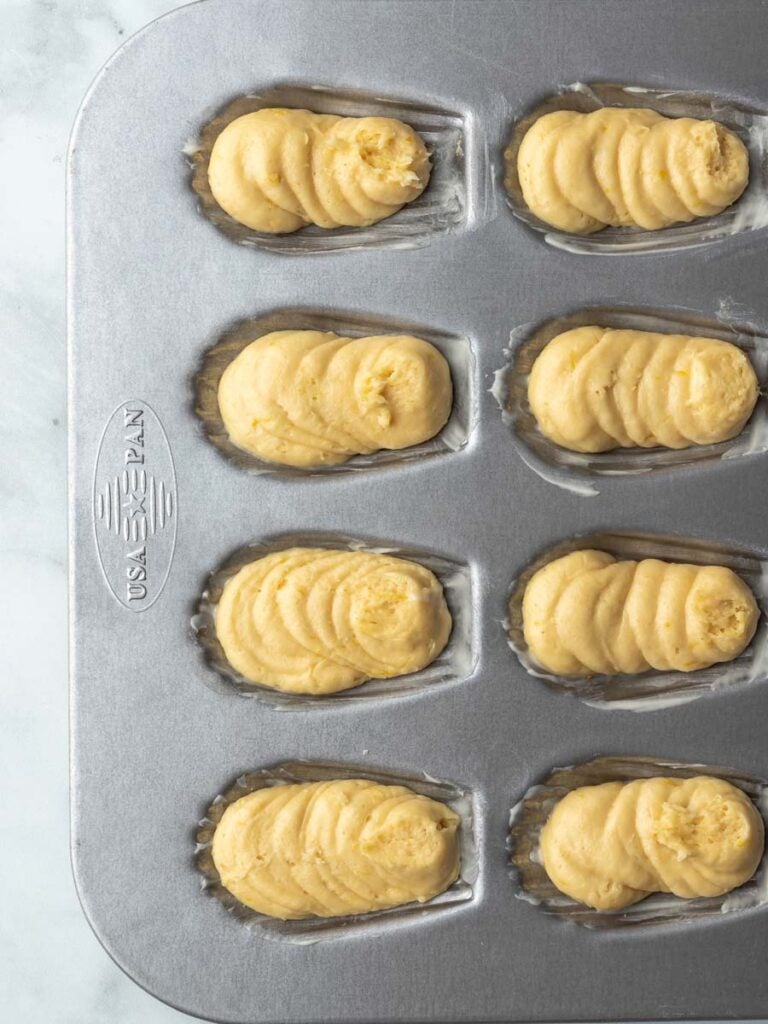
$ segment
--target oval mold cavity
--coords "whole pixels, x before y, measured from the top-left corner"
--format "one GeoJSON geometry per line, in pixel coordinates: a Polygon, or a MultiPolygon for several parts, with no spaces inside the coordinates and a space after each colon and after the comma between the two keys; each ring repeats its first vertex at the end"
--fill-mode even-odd
{"type": "Polygon", "coordinates": [[[388,543],[320,532],[286,534],[241,548],[209,576],[191,619],[191,624],[209,671],[204,680],[219,692],[257,698],[279,710],[307,710],[346,706],[362,701],[382,700],[430,689],[437,685],[460,682],[472,675],[478,659],[471,566],[420,549],[404,547],[388,543]],[[230,665],[216,634],[216,607],[225,583],[245,565],[269,554],[294,547],[312,547],[388,554],[418,563],[431,570],[440,581],[453,622],[452,630],[446,647],[434,661],[419,672],[387,679],[371,679],[355,687],[335,693],[317,696],[285,692],[255,683],[245,678],[230,665]]]}
{"type": "Polygon", "coordinates": [[[435,915],[472,900],[479,873],[478,843],[475,833],[476,814],[471,790],[454,783],[432,778],[425,773],[413,774],[368,766],[352,765],[341,762],[317,762],[297,760],[285,762],[244,774],[210,803],[196,833],[195,864],[203,876],[202,885],[203,892],[218,899],[235,918],[246,925],[260,925],[268,936],[299,944],[309,944],[322,940],[367,933],[371,930],[417,920],[431,920],[435,915]],[[363,778],[387,785],[400,785],[451,807],[460,816],[460,876],[448,889],[424,904],[412,903],[367,914],[332,918],[312,918],[284,921],[261,914],[242,904],[222,885],[211,854],[212,841],[216,826],[228,806],[247,794],[263,788],[289,784],[363,778]]]}
{"type": "Polygon", "coordinates": [[[545,912],[590,928],[615,929],[645,924],[657,926],[695,921],[764,906],[768,903],[768,855],[764,854],[762,861],[753,878],[737,889],[721,896],[684,899],[670,894],[656,893],[623,910],[610,912],[593,909],[577,902],[556,888],[543,867],[539,850],[540,834],[555,804],[571,790],[612,781],[630,782],[634,780],[662,776],[678,778],[706,775],[724,779],[745,792],[756,806],[768,827],[768,791],[766,781],[729,768],[640,757],[612,757],[598,757],[580,765],[554,769],[544,781],[531,787],[511,810],[507,844],[508,860],[516,886],[516,897],[539,907],[545,912]]]}
{"type": "Polygon", "coordinates": [[[223,456],[240,468],[255,473],[302,479],[340,473],[358,472],[423,460],[460,451],[468,444],[477,419],[477,389],[475,381],[475,361],[470,338],[408,322],[358,313],[330,312],[322,309],[298,308],[278,310],[235,323],[203,355],[193,379],[194,411],[201,422],[204,434],[223,456]],[[423,443],[399,450],[381,449],[368,455],[358,455],[341,464],[321,467],[300,468],[267,462],[234,444],[229,438],[219,410],[218,389],[221,377],[229,363],[249,344],[265,334],[283,330],[306,330],[332,332],[344,337],[360,337],[385,334],[411,334],[429,342],[439,350],[449,364],[453,387],[453,403],[450,417],[440,432],[423,443]]]}
{"type": "Polygon", "coordinates": [[[576,537],[549,548],[530,564],[512,584],[505,625],[509,645],[528,674],[561,693],[570,694],[595,707],[610,710],[653,711],[672,707],[713,692],[764,681],[768,675],[768,629],[766,625],[768,610],[768,562],[754,552],[700,540],[644,533],[603,532],[576,537]],[[644,558],[655,558],[663,561],[727,566],[746,582],[755,596],[761,613],[756,632],[750,644],[738,658],[693,672],[651,671],[637,675],[557,676],[540,667],[530,656],[523,632],[522,602],[526,586],[533,574],[548,563],[573,551],[583,549],[604,550],[618,559],[640,560],[644,558]]]}
{"type": "Polygon", "coordinates": [[[515,123],[503,153],[503,180],[508,204],[514,216],[543,235],[547,244],[577,254],[615,255],[667,251],[703,245],[739,233],[765,227],[768,223],[768,115],[733,100],[706,93],[669,89],[659,89],[605,82],[589,83],[578,82],[567,86],[546,99],[515,123]],[[748,148],[750,168],[748,186],[738,201],[717,215],[652,231],[639,228],[605,228],[589,236],[560,231],[536,217],[525,203],[517,172],[517,154],[524,135],[535,120],[547,113],[559,110],[574,110],[586,113],[602,107],[650,108],[667,117],[685,117],[716,120],[737,134],[748,148]]]}
{"type": "Polygon", "coordinates": [[[465,118],[459,113],[410,101],[378,97],[359,91],[286,83],[234,99],[201,128],[199,141],[185,148],[184,153],[192,169],[190,184],[198,199],[201,212],[220,230],[235,242],[286,254],[311,254],[347,249],[382,247],[412,248],[425,245],[435,236],[462,227],[467,221],[467,170],[465,118]],[[258,232],[238,222],[223,210],[213,197],[208,180],[208,165],[213,144],[223,129],[236,118],[267,107],[303,108],[318,113],[351,117],[378,116],[396,118],[411,126],[424,140],[432,160],[430,180],[422,195],[391,217],[368,227],[342,227],[330,230],[311,225],[290,234],[280,235],[258,232]]]}
{"type": "Polygon", "coordinates": [[[596,306],[549,319],[539,324],[526,324],[511,330],[506,364],[496,371],[492,393],[513,436],[513,442],[526,463],[542,477],[563,488],[595,494],[609,477],[655,473],[761,453],[768,450],[768,416],[765,399],[765,388],[768,381],[768,339],[755,325],[737,322],[726,315],[716,318],[705,317],[692,311],[612,306],[596,306]],[[598,453],[582,453],[563,448],[542,433],[531,410],[528,398],[528,378],[535,359],[550,341],[563,332],[586,325],[672,334],[684,334],[715,338],[737,346],[747,355],[757,375],[761,393],[752,415],[739,435],[719,444],[691,446],[683,449],[655,448],[620,448],[598,453]]]}

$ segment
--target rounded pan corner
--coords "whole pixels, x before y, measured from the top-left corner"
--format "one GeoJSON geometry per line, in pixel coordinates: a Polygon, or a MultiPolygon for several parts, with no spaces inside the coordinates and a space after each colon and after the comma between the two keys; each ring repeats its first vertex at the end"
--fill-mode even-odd
{"type": "MultiPolygon", "coordinates": [[[[71,126],[66,147],[65,162],[68,178],[71,173],[71,162],[79,141],[79,135],[89,106],[110,69],[126,57],[129,51],[146,36],[156,31],[161,24],[169,24],[193,9],[200,8],[208,4],[210,0],[189,0],[180,6],[156,16],[123,40],[104,62],[93,77],[81,99],[71,126]]],[[[253,0],[254,4],[267,2],[267,0],[253,0]]]]}
{"type": "Polygon", "coordinates": [[[127,956],[123,956],[116,941],[109,934],[107,925],[103,925],[96,909],[89,900],[87,886],[81,878],[78,860],[78,845],[73,822],[70,833],[70,866],[73,885],[81,911],[87,923],[104,952],[126,977],[154,999],[173,1009],[199,1020],[210,1021],[214,1024],[247,1024],[242,1019],[211,1016],[197,1008],[183,1004],[175,995],[166,995],[152,987],[149,980],[142,978],[138,967],[134,968],[127,956]]]}

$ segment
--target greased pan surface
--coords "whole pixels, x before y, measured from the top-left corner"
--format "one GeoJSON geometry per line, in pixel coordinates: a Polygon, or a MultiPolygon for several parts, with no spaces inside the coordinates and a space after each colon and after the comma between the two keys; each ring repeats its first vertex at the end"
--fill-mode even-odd
{"type": "Polygon", "coordinates": [[[528,675],[507,644],[503,623],[511,583],[541,552],[574,535],[610,531],[671,535],[768,555],[766,455],[758,454],[626,477],[601,474],[591,497],[552,484],[526,465],[489,390],[514,329],[595,306],[683,310],[753,325],[755,335],[767,335],[765,230],[746,231],[680,252],[580,255],[557,249],[512,215],[503,188],[503,152],[516,121],[561,87],[581,80],[687,90],[768,109],[764,54],[768,6],[751,0],[682,2],[363,3],[209,0],[177,10],[131,39],[103,70],[85,100],[70,153],[69,236],[73,853],[76,878],[85,910],[107,950],[136,981],[162,999],[196,1015],[227,1022],[542,1021],[764,1017],[768,1009],[768,973],[759,952],[768,937],[768,915],[761,909],[679,925],[594,932],[556,919],[516,897],[505,848],[509,808],[555,768],[607,754],[731,766],[757,778],[768,774],[765,734],[768,681],[706,694],[693,703],[640,713],[591,707],[528,675]],[[471,793],[479,864],[471,898],[432,915],[387,919],[306,946],[247,927],[201,892],[193,839],[211,798],[239,775],[295,759],[361,765],[452,782],[471,793]],[[298,531],[359,538],[369,546],[420,550],[470,566],[476,664],[470,676],[405,695],[286,713],[215,687],[189,624],[206,579],[236,550],[298,531]],[[474,358],[475,423],[464,449],[369,470],[302,478],[246,472],[216,451],[194,412],[194,377],[202,358],[232,324],[278,311],[309,308],[383,324],[409,322],[468,341],[474,358]],[[185,156],[205,123],[238,96],[287,87],[322,87],[324,109],[335,95],[442,111],[461,127],[462,216],[444,230],[366,241],[364,248],[290,253],[237,243],[198,212],[185,156]]]}

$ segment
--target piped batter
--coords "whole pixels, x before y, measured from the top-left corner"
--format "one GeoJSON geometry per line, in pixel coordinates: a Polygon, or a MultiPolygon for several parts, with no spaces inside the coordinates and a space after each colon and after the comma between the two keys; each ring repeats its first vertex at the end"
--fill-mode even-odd
{"type": "Polygon", "coordinates": [[[429,569],[412,561],[379,553],[317,548],[289,548],[247,564],[225,584],[215,612],[216,633],[229,663],[249,681],[288,692],[319,695],[350,689],[370,679],[386,679],[420,671],[435,660],[446,646],[453,625],[440,582],[429,569]]]}
{"type": "Polygon", "coordinates": [[[236,118],[223,129],[213,145],[208,168],[209,185],[217,202],[232,218],[256,231],[278,234],[290,233],[311,224],[328,229],[344,226],[363,227],[391,216],[420,195],[429,181],[431,167],[429,155],[421,137],[408,125],[396,119],[376,116],[357,118],[313,113],[304,109],[266,108],[236,118]]]}
{"type": "Polygon", "coordinates": [[[354,339],[327,332],[304,330],[271,332],[250,343],[228,366],[221,377],[218,390],[219,410],[232,443],[264,460],[285,465],[308,468],[342,464],[354,455],[413,447],[437,435],[451,414],[453,395],[450,367],[440,351],[425,340],[408,335],[382,335],[354,339]]]}
{"type": "Polygon", "coordinates": [[[413,902],[424,903],[445,890],[459,877],[459,816],[447,806],[399,785],[382,785],[362,778],[275,786],[248,794],[227,807],[213,835],[212,856],[223,885],[243,904],[262,914],[281,919],[328,917],[368,913],[413,902]]]}
{"type": "Polygon", "coordinates": [[[531,656],[541,667],[559,676],[638,674],[650,670],[691,672],[734,659],[742,653],[754,635],[759,615],[758,605],[748,585],[728,567],[665,562],[655,559],[618,561],[607,552],[585,549],[557,558],[536,572],[527,583],[522,603],[524,634],[531,656]]]}
{"type": "Polygon", "coordinates": [[[602,452],[617,448],[644,448],[663,447],[675,449],[716,444],[739,434],[752,414],[759,395],[757,377],[748,356],[735,345],[713,338],[586,326],[560,333],[543,348],[532,366],[528,386],[528,401],[541,432],[562,447],[579,452],[602,452]]]}
{"type": "Polygon", "coordinates": [[[540,847],[544,868],[556,887],[574,899],[598,910],[620,910],[645,898],[653,892],[669,893],[687,899],[722,895],[750,880],[760,863],[764,846],[764,825],[762,817],[745,793],[725,780],[702,775],[689,779],[653,778],[628,782],[612,782],[574,789],[557,803],[541,833],[540,847]]]}
{"type": "Polygon", "coordinates": [[[517,154],[517,172],[525,203],[539,219],[563,231],[587,235],[609,226],[654,230],[720,213],[738,199],[746,187],[749,175],[749,155],[740,137],[716,121],[666,117],[650,109],[607,107],[587,113],[570,110],[553,111],[538,118],[525,134],[517,154]]]}

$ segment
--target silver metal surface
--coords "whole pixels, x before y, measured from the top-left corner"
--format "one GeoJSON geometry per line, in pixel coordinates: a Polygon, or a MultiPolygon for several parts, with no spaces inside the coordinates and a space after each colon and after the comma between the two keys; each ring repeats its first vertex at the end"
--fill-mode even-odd
{"type": "Polygon", "coordinates": [[[765,735],[768,683],[757,681],[646,714],[594,708],[528,675],[508,646],[503,624],[511,583],[537,556],[567,538],[602,531],[674,535],[768,556],[766,456],[759,454],[656,469],[652,474],[600,476],[597,497],[556,487],[528,467],[489,390],[514,329],[593,307],[688,311],[710,320],[726,309],[767,336],[765,231],[743,231],[684,251],[588,256],[556,249],[512,214],[503,187],[503,152],[516,121],[568,82],[605,81],[714,95],[748,108],[768,108],[765,51],[768,5],[754,0],[679,2],[388,2],[211,0],[174,11],[130,40],[102,71],[87,97],[72,140],[69,189],[71,436],[72,805],[74,869],[84,908],[106,949],[129,974],[158,997],[199,1016],[227,1022],[543,1021],[761,1017],[768,1013],[768,975],[759,951],[768,937],[768,915],[763,908],[657,928],[589,931],[516,898],[505,849],[509,809],[556,765],[582,763],[600,754],[643,755],[685,763],[726,764],[759,779],[768,775],[765,735]],[[304,947],[246,926],[201,892],[193,839],[212,797],[240,774],[296,759],[337,762],[450,781],[471,793],[480,867],[471,898],[430,915],[377,924],[304,947]],[[215,685],[189,625],[209,573],[237,550],[293,531],[380,540],[470,566],[476,666],[469,676],[385,699],[346,702],[288,714],[215,685]],[[479,397],[474,427],[463,449],[352,472],[306,476],[252,473],[226,458],[209,442],[194,411],[194,379],[203,358],[232,324],[298,308],[373,323],[413,323],[469,343],[475,362],[469,392],[479,397]],[[461,216],[391,245],[397,224],[357,249],[351,232],[332,252],[238,244],[198,211],[186,160],[206,123],[239,96],[295,86],[378,110],[387,99],[461,125],[461,216]],[[118,479],[121,533],[100,538],[107,483],[118,479]],[[139,544],[161,481],[173,495],[171,515],[139,544]]]}

